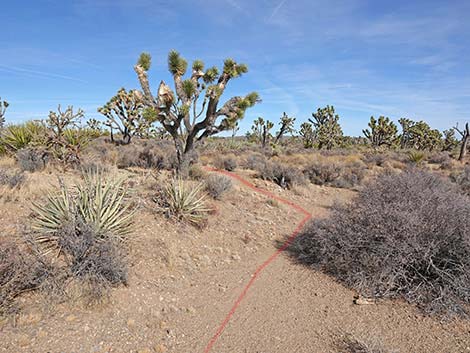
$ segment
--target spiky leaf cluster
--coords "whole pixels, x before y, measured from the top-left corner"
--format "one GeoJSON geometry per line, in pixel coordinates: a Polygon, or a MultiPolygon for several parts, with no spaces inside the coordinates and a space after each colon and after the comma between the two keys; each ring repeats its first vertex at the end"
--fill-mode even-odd
{"type": "Polygon", "coordinates": [[[150,69],[151,65],[151,55],[148,53],[141,53],[141,54],[138,60],[138,65],[142,67],[145,71],[148,71],[150,69]]]}
{"type": "Polygon", "coordinates": [[[2,129],[4,125],[5,121],[5,114],[6,110],[9,106],[9,103],[6,101],[1,99],[1,96],[0,98],[0,129],[2,129]]]}
{"type": "Polygon", "coordinates": [[[103,238],[114,237],[123,240],[131,231],[133,212],[126,201],[127,191],[124,187],[122,179],[109,181],[105,181],[103,175],[99,174],[85,174],[83,183],[79,183],[72,187],[68,187],[61,183],[60,191],[49,194],[44,204],[33,204],[33,210],[35,215],[33,227],[38,233],[34,239],[41,245],[45,251],[60,250],[60,230],[67,225],[81,222],[91,227],[96,235],[103,238]]]}
{"type": "Polygon", "coordinates": [[[168,56],[168,68],[170,72],[174,75],[183,76],[186,72],[188,63],[187,62],[184,58],[182,58],[178,51],[174,50],[171,50],[168,56]]]}

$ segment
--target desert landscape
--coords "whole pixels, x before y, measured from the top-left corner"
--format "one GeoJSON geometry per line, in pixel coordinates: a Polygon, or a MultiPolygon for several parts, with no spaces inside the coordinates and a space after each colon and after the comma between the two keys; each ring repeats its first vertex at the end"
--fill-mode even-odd
{"type": "MultiPolygon", "coordinates": [[[[20,94],[31,94],[21,83],[47,74],[0,63],[0,341],[0,352],[265,353],[313,353],[470,352],[470,120],[451,114],[441,114],[449,105],[428,103],[440,118],[427,120],[416,111],[401,115],[394,109],[364,102],[367,118],[342,113],[350,108],[340,96],[321,106],[310,101],[308,114],[294,100],[275,102],[271,92],[250,83],[250,75],[258,70],[229,57],[221,60],[204,51],[213,67],[172,48],[165,53],[145,51],[128,60],[120,86],[106,82],[98,85],[105,92],[114,92],[92,110],[79,108],[80,98],[51,107],[49,113],[27,116],[20,94]],[[281,103],[286,105],[285,111],[276,108],[281,103]]],[[[282,1],[268,10],[270,15],[259,28],[286,14],[294,2],[282,1]]],[[[83,8],[118,9],[119,16],[136,9],[128,4],[101,2],[83,8]]],[[[174,13],[168,4],[157,9],[169,18],[184,18],[182,9],[174,13]]],[[[245,15],[245,3],[231,2],[227,6],[245,15]]],[[[47,79],[73,81],[64,74],[49,74],[47,79]]],[[[74,21],[80,18],[78,8],[68,9],[74,21]]],[[[133,7],[149,9],[146,2],[137,2],[133,7]]],[[[217,24],[225,29],[229,20],[217,24]]]]}

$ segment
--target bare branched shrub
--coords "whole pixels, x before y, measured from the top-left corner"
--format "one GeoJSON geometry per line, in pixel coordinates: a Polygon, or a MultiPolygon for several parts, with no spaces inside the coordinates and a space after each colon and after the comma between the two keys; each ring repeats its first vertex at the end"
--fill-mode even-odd
{"type": "Polygon", "coordinates": [[[337,162],[317,161],[312,163],[304,169],[304,175],[313,183],[317,185],[327,185],[340,188],[352,188],[361,183],[365,176],[365,168],[361,163],[341,164],[337,162]]]}
{"type": "Polygon", "coordinates": [[[96,234],[94,229],[82,221],[78,220],[64,225],[57,233],[59,245],[63,253],[71,276],[85,285],[89,300],[97,300],[104,296],[110,287],[122,284],[127,284],[127,265],[126,256],[123,245],[116,238],[101,238],[96,234]]]}
{"type": "Polygon", "coordinates": [[[455,172],[450,175],[451,180],[457,184],[462,192],[470,196],[470,166],[466,166],[463,171],[455,172]]]}
{"type": "Polygon", "coordinates": [[[6,186],[10,188],[20,187],[23,183],[25,180],[25,175],[21,172],[9,173],[3,170],[0,170],[0,186],[6,186]]]}
{"type": "Polygon", "coordinates": [[[431,163],[441,165],[445,163],[449,163],[451,160],[449,153],[445,152],[438,152],[431,154],[428,158],[428,162],[431,163]]]}
{"type": "Polygon", "coordinates": [[[43,170],[46,166],[49,161],[49,154],[45,149],[41,148],[27,148],[19,150],[16,154],[16,159],[20,167],[23,171],[27,171],[32,172],[43,170]]]}
{"type": "Polygon", "coordinates": [[[387,160],[387,155],[383,153],[364,153],[361,157],[364,163],[368,164],[366,165],[384,166],[384,165],[387,160]]]}
{"type": "Polygon", "coordinates": [[[232,183],[231,179],[225,176],[221,175],[211,174],[207,179],[205,184],[205,188],[208,194],[215,199],[220,199],[222,196],[224,194],[232,188],[232,183]]]}
{"type": "Polygon", "coordinates": [[[199,181],[204,180],[207,176],[207,172],[198,164],[194,164],[189,167],[188,175],[190,179],[199,181]]]}
{"type": "Polygon", "coordinates": [[[16,311],[15,298],[25,292],[41,287],[51,274],[51,268],[34,255],[29,253],[22,249],[15,242],[0,239],[0,315],[7,315],[16,311]]]}
{"type": "Polygon", "coordinates": [[[306,183],[303,174],[297,168],[282,164],[265,160],[264,162],[256,166],[256,170],[259,178],[270,181],[274,182],[283,188],[291,188],[296,185],[300,185],[306,183]]]}
{"type": "Polygon", "coordinates": [[[351,204],[334,206],[330,217],[312,222],[289,248],[299,261],[321,270],[335,277],[341,282],[368,297],[396,298],[401,297],[423,309],[426,313],[451,314],[467,314],[470,298],[470,199],[457,192],[452,184],[427,172],[412,169],[399,174],[384,173],[360,192],[351,204]]]}
{"type": "Polygon", "coordinates": [[[238,164],[236,159],[232,156],[229,156],[225,157],[219,157],[215,160],[214,164],[216,168],[221,169],[223,169],[229,171],[234,171],[236,167],[237,169],[238,164]]]}

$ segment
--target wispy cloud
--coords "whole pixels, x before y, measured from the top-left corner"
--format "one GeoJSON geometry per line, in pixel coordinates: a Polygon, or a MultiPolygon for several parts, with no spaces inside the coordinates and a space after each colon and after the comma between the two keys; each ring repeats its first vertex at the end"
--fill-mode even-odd
{"type": "Polygon", "coordinates": [[[284,5],[287,1],[288,0],[283,0],[278,3],[278,4],[273,10],[268,18],[268,20],[270,20],[275,17],[278,12],[284,5]]]}
{"type": "Polygon", "coordinates": [[[87,81],[78,78],[65,75],[35,70],[28,69],[14,66],[0,65],[0,70],[6,71],[14,74],[40,77],[52,79],[59,79],[73,81],[83,83],[87,83],[87,81]]]}

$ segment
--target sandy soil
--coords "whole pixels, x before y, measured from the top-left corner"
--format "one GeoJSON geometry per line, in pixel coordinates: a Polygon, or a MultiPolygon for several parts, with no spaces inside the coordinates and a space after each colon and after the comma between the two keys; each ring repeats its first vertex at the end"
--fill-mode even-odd
{"type": "MultiPolygon", "coordinates": [[[[286,205],[270,201],[267,197],[236,183],[234,189],[221,201],[213,202],[218,211],[203,230],[173,222],[144,209],[138,215],[136,232],[130,243],[131,272],[129,286],[113,290],[109,303],[89,308],[70,302],[46,308],[42,297],[34,296],[23,299],[23,310],[15,325],[9,320],[0,324],[0,352],[147,352],[202,353],[258,266],[276,251],[277,244],[290,234],[303,217],[286,205]]],[[[440,322],[436,319],[422,316],[416,309],[404,303],[387,301],[374,305],[353,305],[354,294],[325,275],[295,264],[286,254],[282,254],[258,277],[210,352],[219,353],[334,352],[333,338],[340,333],[349,333],[366,340],[378,340],[391,352],[470,352],[470,323],[462,321],[440,322]]],[[[334,201],[349,199],[353,192],[311,185],[291,190],[283,190],[270,183],[251,179],[254,183],[303,206],[315,217],[327,216],[329,207],[334,201]]],[[[3,204],[0,219],[2,225],[19,225],[19,217],[27,216],[27,210],[16,209],[13,203],[8,209],[3,204]]],[[[249,172],[238,172],[249,179],[249,172]]]]}

